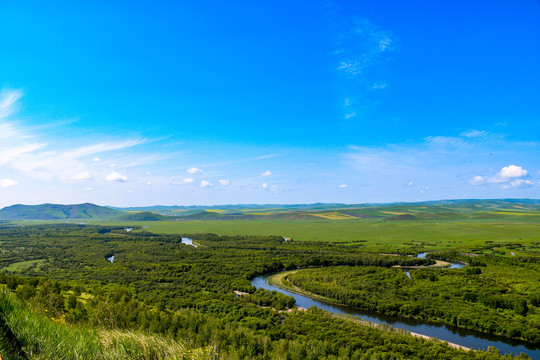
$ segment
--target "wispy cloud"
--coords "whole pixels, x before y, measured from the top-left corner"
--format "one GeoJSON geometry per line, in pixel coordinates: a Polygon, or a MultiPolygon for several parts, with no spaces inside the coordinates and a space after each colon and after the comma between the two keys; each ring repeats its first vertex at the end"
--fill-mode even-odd
{"type": "Polygon", "coordinates": [[[485,137],[489,135],[489,132],[484,130],[470,130],[463,132],[459,135],[468,138],[472,138],[485,137]]]}
{"type": "Polygon", "coordinates": [[[195,174],[203,172],[203,170],[199,168],[195,167],[190,168],[186,169],[186,172],[190,174],[195,174]]]}
{"type": "MultiPolygon", "coordinates": [[[[125,139],[102,142],[75,147],[67,148],[62,144],[49,143],[39,139],[44,136],[39,133],[34,133],[35,127],[22,125],[21,123],[11,120],[12,115],[17,111],[18,103],[22,96],[22,92],[18,90],[3,90],[0,94],[0,168],[15,170],[23,175],[40,179],[81,180],[88,179],[89,171],[88,166],[99,172],[99,163],[101,159],[97,156],[133,147],[144,143],[146,139],[125,139]]],[[[79,143],[89,141],[81,139],[79,143]]],[[[145,157],[139,156],[139,161],[145,157]]]]}
{"type": "Polygon", "coordinates": [[[192,178],[185,178],[182,180],[175,180],[171,183],[174,185],[179,185],[190,184],[194,182],[194,179],[192,178]]]}
{"type": "Polygon", "coordinates": [[[364,19],[357,21],[345,21],[337,42],[337,49],[334,53],[337,59],[337,71],[345,81],[341,84],[342,90],[348,95],[345,99],[344,104],[345,109],[343,119],[348,120],[362,114],[367,107],[371,107],[375,103],[366,96],[366,92],[380,91],[390,85],[383,77],[385,73],[384,66],[391,58],[391,54],[395,48],[395,36],[389,31],[381,28],[368,20],[364,19]]]}
{"type": "MultiPolygon", "coordinates": [[[[15,112],[16,108],[17,101],[23,96],[22,91],[18,90],[9,90],[5,89],[0,92],[0,120],[7,117],[15,112]]],[[[0,133],[3,136],[7,134],[2,131],[0,133]]],[[[2,127],[0,129],[4,130],[7,128],[2,127]]]]}
{"type": "Polygon", "coordinates": [[[117,172],[113,172],[111,173],[105,177],[105,180],[108,181],[123,182],[127,181],[127,176],[125,175],[123,175],[117,172]]]}
{"type": "Polygon", "coordinates": [[[388,87],[388,84],[385,82],[380,81],[382,82],[377,82],[372,85],[372,89],[384,89],[388,87]]]}
{"type": "Polygon", "coordinates": [[[230,180],[226,179],[220,179],[219,182],[222,186],[226,186],[230,184],[231,183],[230,180]]]}
{"type": "Polygon", "coordinates": [[[5,179],[0,179],[0,187],[4,187],[3,188],[15,186],[19,184],[19,182],[15,180],[8,178],[3,178],[5,179]]]}
{"type": "Polygon", "coordinates": [[[381,29],[370,21],[364,19],[356,22],[354,26],[348,29],[342,33],[338,42],[338,49],[335,53],[340,57],[338,68],[346,77],[356,77],[360,75],[367,69],[383,59],[383,54],[394,50],[394,42],[392,32],[381,29]]]}
{"type": "MultiPolygon", "coordinates": [[[[509,140],[503,137],[493,136],[486,131],[481,134],[489,134],[485,138],[480,134],[467,137],[461,134],[454,136],[430,136],[420,141],[401,144],[391,144],[375,147],[349,146],[350,151],[344,156],[359,181],[348,185],[355,185],[355,189],[361,186],[375,186],[388,189],[390,195],[394,189],[401,189],[414,197],[413,191],[420,191],[430,198],[461,198],[466,196],[487,197],[508,196],[503,193],[497,193],[497,188],[516,189],[530,189],[528,195],[535,197],[535,189],[539,188],[540,182],[536,180],[536,168],[533,172],[530,167],[538,163],[536,160],[540,154],[537,146],[509,140]],[[513,163],[512,159],[525,153],[529,155],[526,163],[520,164],[513,163]],[[502,161],[508,161],[506,166],[494,167],[502,161]],[[424,189],[429,178],[429,189],[424,189]]],[[[396,191],[393,198],[398,198],[403,195],[396,191]]]]}
{"type": "Polygon", "coordinates": [[[272,172],[268,171],[265,171],[265,172],[260,175],[264,177],[272,176],[272,172]]]}
{"type": "Polygon", "coordinates": [[[213,187],[213,184],[205,180],[202,180],[200,183],[200,185],[201,187],[206,188],[213,187]]]}
{"type": "Polygon", "coordinates": [[[346,120],[347,118],[347,120],[352,118],[356,116],[356,112],[348,112],[350,113],[346,113],[344,117],[346,120]]]}
{"type": "Polygon", "coordinates": [[[503,185],[503,189],[506,189],[511,187],[514,188],[528,188],[533,186],[536,184],[532,181],[527,179],[517,179],[515,180],[510,182],[510,185],[503,185]]]}
{"type": "Polygon", "coordinates": [[[92,177],[89,172],[85,171],[81,171],[79,172],[78,172],[71,177],[72,180],[87,180],[92,178],[92,177]]]}

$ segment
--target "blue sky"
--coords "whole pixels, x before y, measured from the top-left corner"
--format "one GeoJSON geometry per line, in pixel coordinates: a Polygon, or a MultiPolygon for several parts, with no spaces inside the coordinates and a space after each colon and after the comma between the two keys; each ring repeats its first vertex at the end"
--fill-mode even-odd
{"type": "Polygon", "coordinates": [[[466,2],[398,1],[205,2],[124,2],[30,1],[0,2],[0,205],[87,202],[118,206],[261,203],[384,202],[468,198],[540,198],[540,2],[531,0],[466,2]]]}

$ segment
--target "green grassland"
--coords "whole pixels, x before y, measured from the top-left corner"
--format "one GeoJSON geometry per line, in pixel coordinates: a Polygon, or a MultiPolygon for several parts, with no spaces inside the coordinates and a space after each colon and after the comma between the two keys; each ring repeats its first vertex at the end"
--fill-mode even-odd
{"type": "MultiPolygon", "coordinates": [[[[361,241],[366,247],[380,247],[417,248],[429,250],[442,250],[450,248],[473,246],[493,242],[492,246],[487,250],[518,254],[520,249],[509,250],[508,243],[524,243],[530,245],[540,241],[540,200],[459,200],[401,204],[351,205],[335,204],[285,205],[246,205],[202,207],[158,207],[111,210],[124,215],[116,215],[107,219],[87,218],[42,219],[26,220],[29,213],[34,213],[44,206],[24,207],[24,213],[16,213],[17,206],[8,209],[14,217],[19,217],[17,224],[35,224],[67,222],[114,226],[136,227],[136,231],[144,231],[167,234],[212,233],[220,235],[243,235],[282,236],[298,241],[357,243],[361,241]]],[[[106,208],[84,204],[78,207],[89,208],[104,213],[106,208]]],[[[48,211],[58,207],[47,205],[48,211]]],[[[534,245],[528,251],[535,251],[534,245]]]]}
{"type": "Polygon", "coordinates": [[[451,220],[439,221],[384,221],[368,219],[360,220],[258,220],[204,221],[167,221],[131,222],[127,224],[122,222],[106,222],[92,221],[91,224],[138,226],[142,228],[136,231],[148,231],[156,233],[172,234],[185,233],[214,233],[220,235],[276,235],[291,238],[296,241],[354,242],[363,241],[365,246],[416,247],[432,250],[482,244],[489,240],[495,243],[531,243],[540,241],[540,221],[518,218],[504,221],[482,220],[455,221],[451,220]]]}
{"type": "Polygon", "coordinates": [[[20,261],[22,262],[13,263],[1,270],[12,272],[19,272],[30,269],[31,268],[37,268],[46,262],[46,260],[44,259],[38,259],[40,260],[20,261]]]}

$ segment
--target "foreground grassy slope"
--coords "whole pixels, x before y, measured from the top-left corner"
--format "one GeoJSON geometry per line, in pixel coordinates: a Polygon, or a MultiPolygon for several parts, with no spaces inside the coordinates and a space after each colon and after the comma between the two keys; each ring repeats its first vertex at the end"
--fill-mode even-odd
{"type": "Polygon", "coordinates": [[[210,349],[192,348],[185,342],[174,341],[162,336],[145,334],[141,332],[100,329],[82,326],[71,326],[58,319],[50,318],[39,314],[14,296],[11,292],[4,288],[0,290],[0,322],[3,337],[0,343],[0,352],[2,359],[23,359],[38,360],[45,359],[118,360],[129,359],[154,360],[179,359],[186,360],[191,359],[196,360],[213,359],[218,356],[210,349]]]}

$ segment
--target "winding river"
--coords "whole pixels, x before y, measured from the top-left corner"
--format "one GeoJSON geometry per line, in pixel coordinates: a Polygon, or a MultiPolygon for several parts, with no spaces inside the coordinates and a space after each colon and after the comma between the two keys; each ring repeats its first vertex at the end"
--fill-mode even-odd
{"type": "MultiPolygon", "coordinates": [[[[498,348],[502,354],[506,353],[515,355],[519,355],[522,352],[528,355],[533,359],[540,360],[540,346],[520,341],[460,328],[453,326],[436,324],[417,320],[385,315],[380,313],[365,311],[348,306],[329,303],[323,301],[310,298],[302,295],[290,292],[268,284],[267,279],[271,274],[256,277],[250,282],[254,287],[277,291],[295,298],[297,306],[307,308],[314,306],[335,314],[348,315],[352,315],[372,323],[389,325],[395,328],[402,329],[418,334],[424,335],[469,348],[478,349],[486,349],[492,346],[498,348]]],[[[458,263],[451,263],[449,269],[462,267],[465,265],[458,263]]],[[[418,257],[425,257],[426,253],[421,253],[418,257]]]]}

